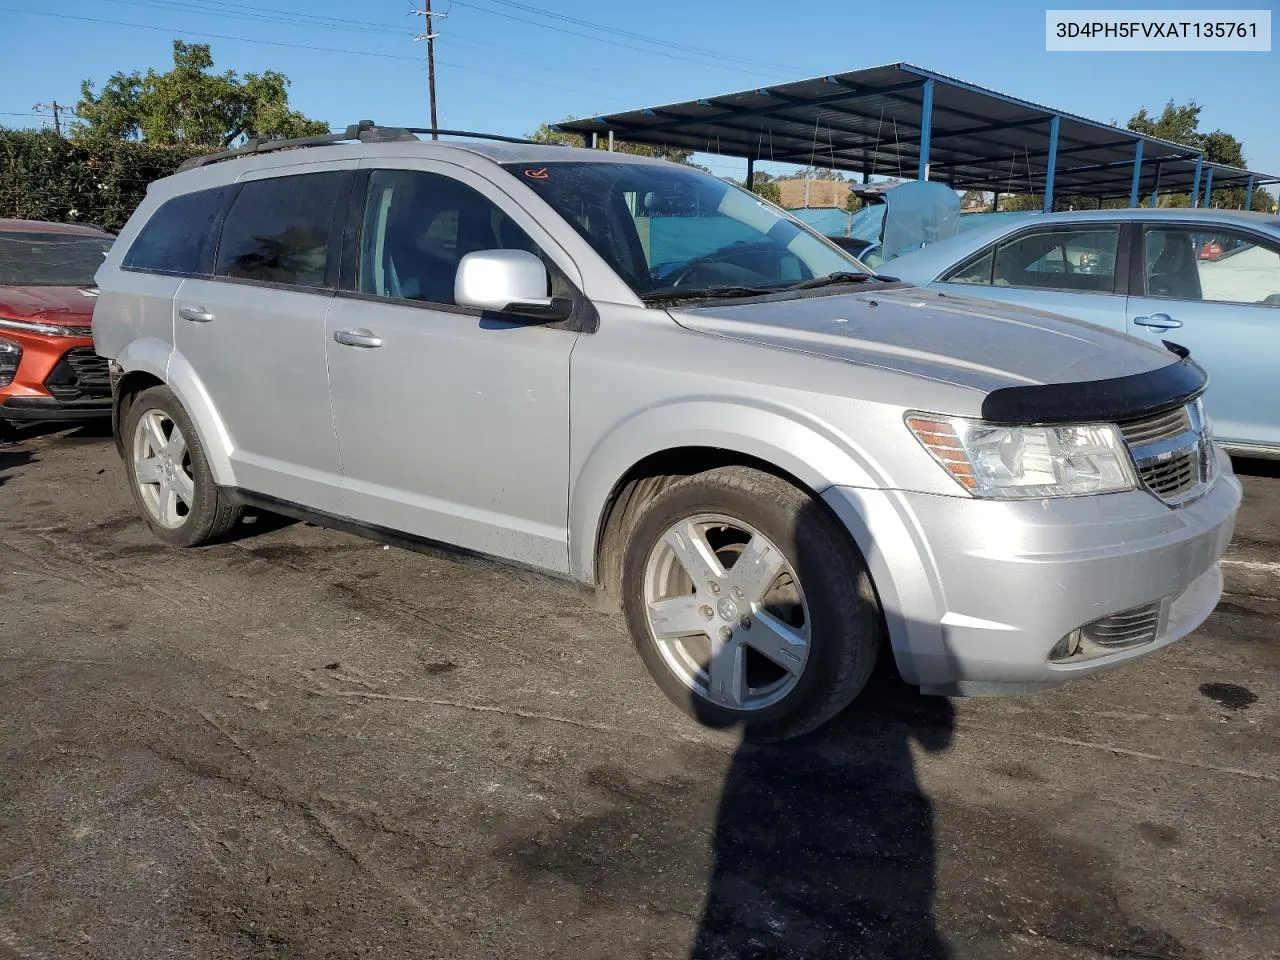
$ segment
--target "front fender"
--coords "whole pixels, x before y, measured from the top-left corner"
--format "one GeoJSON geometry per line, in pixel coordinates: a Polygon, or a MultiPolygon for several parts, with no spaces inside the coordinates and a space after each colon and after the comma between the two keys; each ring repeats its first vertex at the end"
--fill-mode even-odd
{"type": "Polygon", "coordinates": [[[159,379],[173,392],[192,420],[206,455],[215,483],[220,486],[236,486],[230,455],[232,448],[231,440],[201,380],[188,362],[166,342],[155,338],[142,338],[130,342],[116,359],[124,375],[134,372],[145,372],[159,379]]]}
{"type": "Polygon", "coordinates": [[[852,439],[799,410],[736,398],[728,401],[710,398],[682,400],[646,408],[613,426],[595,442],[576,465],[570,490],[569,531],[570,572],[574,578],[591,584],[596,578],[596,549],[606,508],[618,482],[639,462],[652,455],[679,448],[692,447],[720,449],[764,461],[790,474],[818,495],[832,485],[879,488],[885,486],[882,471],[852,439]]]}

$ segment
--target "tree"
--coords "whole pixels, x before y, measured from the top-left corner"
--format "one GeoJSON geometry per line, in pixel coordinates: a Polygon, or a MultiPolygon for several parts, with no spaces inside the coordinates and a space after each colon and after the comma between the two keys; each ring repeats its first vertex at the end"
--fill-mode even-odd
{"type": "Polygon", "coordinates": [[[775,177],[763,171],[753,171],[753,178],[752,191],[764,199],[776,204],[781,204],[781,192],[775,177]]]}
{"type": "MultiPolygon", "coordinates": [[[[615,152],[659,158],[704,169],[690,160],[694,152],[688,149],[656,146],[629,142],[615,138],[613,146],[615,152]]],[[[583,147],[581,134],[556,131],[546,124],[542,124],[527,138],[536,142],[575,147],[583,147]]],[[[606,137],[599,137],[597,141],[597,149],[608,150],[608,142],[606,137]]]]}
{"type": "MultiPolygon", "coordinates": [[[[1219,129],[1206,133],[1199,132],[1199,118],[1203,107],[1192,101],[1180,106],[1169,100],[1158,117],[1154,116],[1144,107],[1131,117],[1127,125],[1129,129],[1151,136],[1185,145],[1203,153],[1208,162],[1243,168],[1245,164],[1243,144],[1234,136],[1219,129]]],[[[1244,202],[1244,189],[1237,187],[1211,191],[1211,205],[1228,208],[1241,208],[1244,202]]],[[[1269,210],[1275,201],[1267,191],[1259,189],[1254,191],[1251,209],[1263,211],[1269,210]]],[[[1190,194],[1174,194],[1161,197],[1161,205],[1171,207],[1188,207],[1191,202],[1190,194]]]]}
{"type": "Polygon", "coordinates": [[[97,93],[91,80],[83,81],[76,111],[79,119],[73,126],[73,136],[84,138],[103,137],[124,140],[142,140],[155,145],[177,145],[205,149],[224,149],[247,137],[300,137],[328,133],[328,124],[310,119],[288,107],[288,77],[274,70],[240,76],[234,71],[214,73],[210,46],[173,40],[173,68],[160,74],[154,71],[113,74],[97,93]]]}

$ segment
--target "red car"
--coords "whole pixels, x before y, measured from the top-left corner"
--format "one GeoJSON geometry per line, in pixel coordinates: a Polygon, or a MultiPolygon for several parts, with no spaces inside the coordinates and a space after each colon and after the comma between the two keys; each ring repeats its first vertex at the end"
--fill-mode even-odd
{"type": "Polygon", "coordinates": [[[111,416],[111,394],[107,362],[95,354],[90,327],[97,292],[94,276],[115,236],[96,227],[0,218],[0,423],[16,424],[37,421],[75,421],[111,416]]]}

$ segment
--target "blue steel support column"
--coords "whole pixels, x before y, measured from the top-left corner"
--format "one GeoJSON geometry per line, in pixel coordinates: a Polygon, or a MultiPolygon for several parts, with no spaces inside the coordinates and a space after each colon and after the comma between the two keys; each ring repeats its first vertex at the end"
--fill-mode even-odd
{"type": "Polygon", "coordinates": [[[1214,169],[1210,167],[1207,172],[1204,191],[1203,206],[1208,209],[1211,205],[1211,193],[1214,169]]]}
{"type": "Polygon", "coordinates": [[[748,191],[754,191],[754,158],[748,157],[746,168],[746,187],[748,191]]]}
{"type": "Polygon", "coordinates": [[[1055,114],[1051,119],[1050,128],[1048,153],[1045,180],[1044,201],[1043,208],[1045,213],[1052,212],[1053,204],[1053,193],[1060,120],[1059,116],[1055,114]]]}
{"type": "Polygon", "coordinates": [[[1144,140],[1138,140],[1136,143],[1129,204],[1130,207],[1137,207],[1139,194],[1144,144],[1144,140]]]}
{"type": "Polygon", "coordinates": [[[1251,203],[1254,186],[1254,177],[1251,173],[1247,181],[1243,210],[1251,210],[1251,203]]]}
{"type": "Polygon", "coordinates": [[[934,88],[934,80],[931,78],[926,80],[923,86],[923,97],[921,114],[920,155],[918,173],[918,180],[924,181],[928,179],[934,88]]]}
{"type": "Polygon", "coordinates": [[[1158,207],[1158,198],[1162,168],[1161,162],[1156,163],[1155,175],[1151,200],[1151,206],[1153,209],[1158,207]]]}
{"type": "Polygon", "coordinates": [[[1191,193],[1191,207],[1199,207],[1201,177],[1202,175],[1203,155],[1196,157],[1194,177],[1191,193]]]}

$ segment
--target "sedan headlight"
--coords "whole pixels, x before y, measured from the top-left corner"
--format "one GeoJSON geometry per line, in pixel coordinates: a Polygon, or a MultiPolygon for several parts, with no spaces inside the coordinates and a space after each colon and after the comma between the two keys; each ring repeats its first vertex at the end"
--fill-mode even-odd
{"type": "Polygon", "coordinates": [[[1011,499],[1079,496],[1131,490],[1138,485],[1131,459],[1118,428],[1110,424],[1034,426],[1002,426],[974,420],[913,414],[907,417],[907,423],[918,440],[956,481],[975,497],[1011,499]]]}
{"type": "Polygon", "coordinates": [[[22,357],[22,349],[19,344],[0,337],[0,387],[7,386],[13,381],[22,357]]]}
{"type": "Polygon", "coordinates": [[[61,337],[85,337],[90,335],[88,328],[62,325],[38,321],[22,320],[0,317],[0,329],[10,329],[15,331],[40,334],[61,337]]]}

